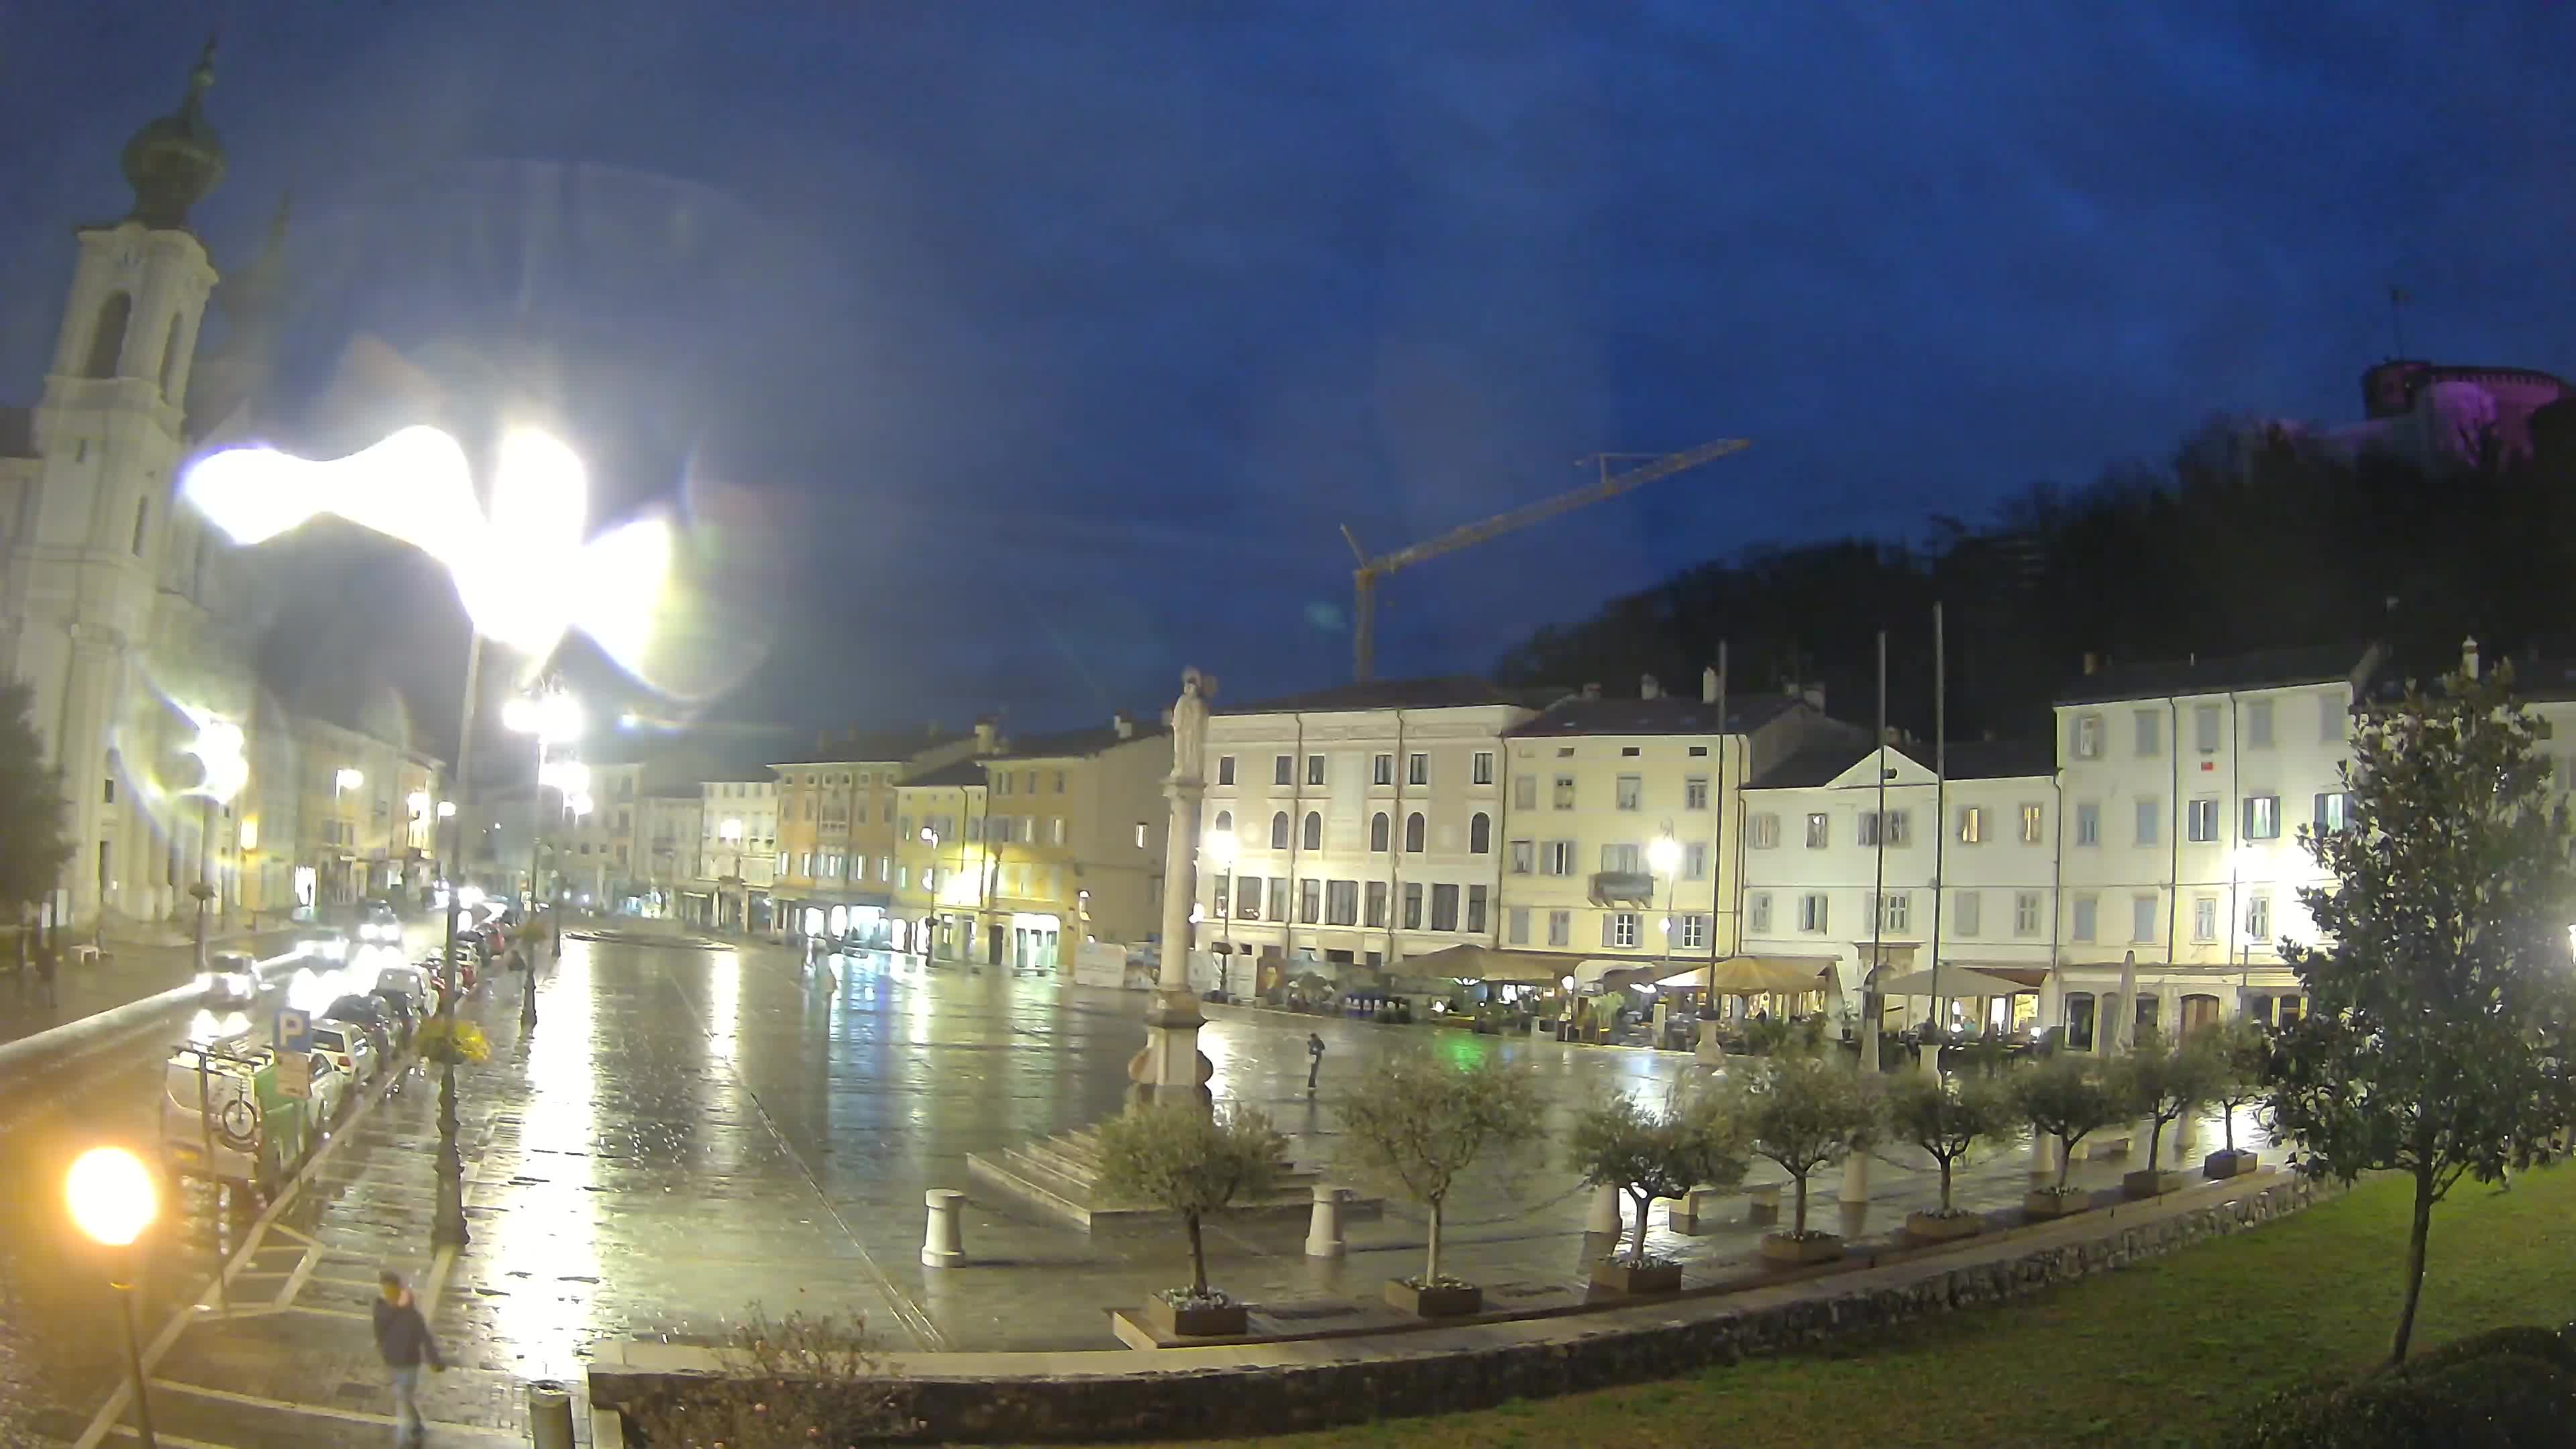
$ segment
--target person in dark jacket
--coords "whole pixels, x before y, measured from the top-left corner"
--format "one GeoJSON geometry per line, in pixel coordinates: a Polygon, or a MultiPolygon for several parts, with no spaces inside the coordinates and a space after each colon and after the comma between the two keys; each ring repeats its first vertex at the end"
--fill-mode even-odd
{"type": "Polygon", "coordinates": [[[444,1372],[444,1360],[421,1312],[400,1275],[389,1270],[380,1274],[381,1297],[373,1304],[374,1335],[379,1354],[388,1369],[394,1394],[397,1449],[421,1445],[426,1428],[416,1400],[419,1377],[424,1361],[433,1371],[444,1372]]]}

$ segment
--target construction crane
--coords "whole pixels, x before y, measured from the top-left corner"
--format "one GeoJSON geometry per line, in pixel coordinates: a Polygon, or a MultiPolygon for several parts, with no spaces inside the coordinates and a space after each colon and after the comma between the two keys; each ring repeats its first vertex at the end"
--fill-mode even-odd
{"type": "Polygon", "coordinates": [[[1592,484],[1475,522],[1372,559],[1347,524],[1341,530],[1357,561],[1354,576],[1354,682],[1367,682],[1373,677],[1376,588],[1379,580],[1402,569],[1475,545],[1698,467],[1751,446],[1747,439],[1722,439],[1689,450],[1660,456],[1599,454],[1585,461],[1595,464],[1599,477],[1592,484]],[[1608,472],[1612,456],[1651,456],[1654,460],[1619,474],[1608,472]]]}

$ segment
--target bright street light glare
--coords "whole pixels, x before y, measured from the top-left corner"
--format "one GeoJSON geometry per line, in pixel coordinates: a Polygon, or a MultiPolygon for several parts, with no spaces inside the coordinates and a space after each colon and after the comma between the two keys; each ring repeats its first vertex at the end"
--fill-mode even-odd
{"type": "Polygon", "coordinates": [[[452,801],[441,801],[437,803],[436,812],[437,816],[442,819],[455,817],[457,805],[452,801]]]}
{"type": "Polygon", "coordinates": [[[152,1174],[132,1152],[118,1147],[98,1147],[83,1153],[74,1163],[66,1176],[65,1195],[71,1216],[82,1233],[103,1246],[124,1247],[134,1243],[157,1215],[158,1191],[152,1174]]]}
{"type": "Polygon", "coordinates": [[[247,782],[250,770],[245,755],[246,736],[240,726],[211,712],[182,705],[181,709],[196,727],[197,735],[182,751],[199,760],[204,775],[199,785],[181,793],[206,797],[219,804],[229,802],[247,782]]]}
{"type": "Polygon", "coordinates": [[[540,787],[555,789],[569,797],[582,796],[586,798],[592,775],[589,767],[576,759],[547,762],[540,771],[540,787]]]}
{"type": "Polygon", "coordinates": [[[363,786],[365,778],[362,772],[354,768],[341,768],[335,773],[334,780],[335,787],[342,790],[354,790],[363,786]]]}
{"type": "Polygon", "coordinates": [[[1667,875],[1672,874],[1681,857],[1681,846],[1670,834],[1659,837],[1648,846],[1647,855],[1650,866],[1655,873],[1667,875]]]}
{"type": "Polygon", "coordinates": [[[542,741],[559,742],[577,738],[584,729],[584,716],[579,702],[569,693],[550,691],[542,695],[515,697],[506,703],[503,712],[503,725],[514,732],[538,736],[542,741]]]}
{"type": "Polygon", "coordinates": [[[1230,829],[1218,829],[1209,831],[1203,841],[1203,849],[1211,861],[1221,867],[1230,866],[1237,858],[1239,843],[1234,831],[1230,829]]]}

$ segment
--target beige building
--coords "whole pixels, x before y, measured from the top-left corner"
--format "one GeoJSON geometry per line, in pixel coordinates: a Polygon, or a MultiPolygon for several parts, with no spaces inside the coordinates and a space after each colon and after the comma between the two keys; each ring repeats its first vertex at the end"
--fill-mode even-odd
{"type": "Polygon", "coordinates": [[[892,869],[897,847],[898,785],[905,776],[968,757],[977,749],[978,736],[925,730],[868,733],[857,730],[819,737],[814,753],[778,764],[778,879],[775,887],[785,933],[881,947],[892,938],[888,915],[894,904],[892,869]]]}
{"type": "Polygon", "coordinates": [[[1068,945],[1092,940],[1140,944],[1157,930],[1161,905],[1161,873],[1170,806],[1163,792],[1173,764],[1169,732],[1121,713],[1105,726],[1004,740],[996,754],[981,761],[986,778],[984,818],[966,823],[969,844],[982,844],[980,902],[985,961],[1031,971],[1069,970],[1074,955],[1068,945]]]}
{"type": "MultiPolygon", "coordinates": [[[[987,784],[981,759],[955,760],[905,777],[896,787],[896,836],[893,848],[889,949],[942,960],[984,960],[990,948],[984,932],[984,877],[989,857],[981,837],[987,806],[987,784]]],[[[990,724],[978,726],[988,747],[996,743],[990,724]]]]}
{"type": "Polygon", "coordinates": [[[701,828],[698,877],[689,891],[682,893],[681,914],[685,921],[725,930],[767,935],[775,926],[771,894],[775,882],[778,853],[778,787],[775,780],[742,778],[701,783],[701,828]]]}
{"type": "Polygon", "coordinates": [[[1582,986],[1617,968],[1653,962],[1684,971],[1743,951],[1740,839],[1747,781],[1808,747],[1839,740],[1865,748],[1866,732],[1825,718],[1820,694],[1763,693],[1720,700],[1721,680],[1711,668],[1690,695],[1672,696],[1647,676],[1635,698],[1606,698],[1589,689],[1505,730],[1507,782],[1490,828],[1499,841],[1502,947],[1551,955],[1582,986]]]}

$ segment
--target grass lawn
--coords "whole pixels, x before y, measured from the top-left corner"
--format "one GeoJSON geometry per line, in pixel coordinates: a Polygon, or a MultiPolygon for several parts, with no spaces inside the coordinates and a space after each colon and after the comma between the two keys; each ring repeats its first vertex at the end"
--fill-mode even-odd
{"type": "MultiPolygon", "coordinates": [[[[2410,1184],[2386,1178],[2284,1221],[2014,1305],[1964,1312],[1816,1353],[1754,1361],[1675,1380],[1507,1405],[1492,1411],[1250,1441],[1271,1449],[1341,1446],[1639,1446],[2023,1445],[2196,1445],[2218,1441],[2236,1408],[2321,1366],[2364,1366],[2384,1355],[2399,1303],[2410,1184]]],[[[2435,1214],[2415,1346],[2418,1351],[2487,1326],[2576,1320],[2576,1168],[2527,1175],[2505,1194],[2465,1181],[2435,1214]]]]}

